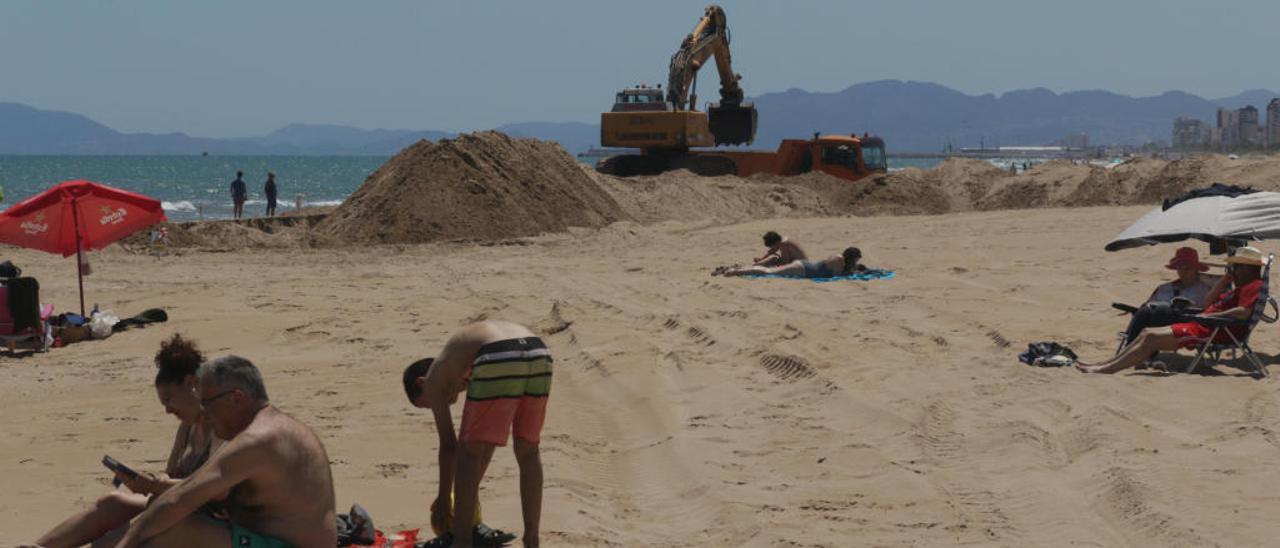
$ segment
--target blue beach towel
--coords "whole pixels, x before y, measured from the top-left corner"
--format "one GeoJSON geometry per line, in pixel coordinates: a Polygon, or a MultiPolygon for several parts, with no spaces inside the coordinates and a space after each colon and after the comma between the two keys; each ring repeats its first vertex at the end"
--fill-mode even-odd
{"type": "Polygon", "coordinates": [[[892,279],[895,275],[894,271],[879,269],[870,269],[865,271],[853,273],[845,276],[838,276],[823,278],[806,278],[794,276],[785,276],[773,274],[767,275],[749,275],[743,277],[756,278],[774,278],[803,279],[821,283],[847,280],[858,281],[862,281],[882,279],[892,279]]]}

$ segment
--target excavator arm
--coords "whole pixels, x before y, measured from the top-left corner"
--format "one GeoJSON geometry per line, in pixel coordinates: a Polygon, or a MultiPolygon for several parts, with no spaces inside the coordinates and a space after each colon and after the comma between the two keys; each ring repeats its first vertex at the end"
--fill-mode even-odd
{"type": "Polygon", "coordinates": [[[739,84],[741,76],[733,72],[729,47],[730,37],[724,10],[715,4],[706,7],[702,18],[670,59],[667,99],[677,111],[696,110],[697,97],[692,89],[698,71],[710,57],[714,57],[720,77],[720,102],[712,104],[708,110],[708,125],[717,145],[752,143],[756,132],[757,114],[753,104],[743,101],[744,93],[739,84]]]}

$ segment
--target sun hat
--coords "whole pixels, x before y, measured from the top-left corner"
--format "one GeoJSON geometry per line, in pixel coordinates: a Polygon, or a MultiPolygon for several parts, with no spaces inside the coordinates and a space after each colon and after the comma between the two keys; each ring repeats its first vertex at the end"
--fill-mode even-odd
{"type": "Polygon", "coordinates": [[[1234,254],[1226,258],[1226,262],[1232,264],[1239,264],[1259,266],[1263,266],[1263,256],[1261,251],[1253,247],[1241,247],[1236,249],[1234,254]]]}
{"type": "Polygon", "coordinates": [[[1180,268],[1193,268],[1202,272],[1209,270],[1208,266],[1200,262],[1197,251],[1191,247],[1182,247],[1177,249],[1174,256],[1165,267],[1172,270],[1180,268]]]}

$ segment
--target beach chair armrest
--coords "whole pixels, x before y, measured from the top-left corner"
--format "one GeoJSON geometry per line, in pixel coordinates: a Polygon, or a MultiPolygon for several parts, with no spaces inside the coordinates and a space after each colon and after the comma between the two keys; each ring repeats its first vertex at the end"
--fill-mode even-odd
{"type": "Polygon", "coordinates": [[[1244,326],[1249,325],[1249,321],[1232,318],[1209,317],[1198,315],[1187,316],[1187,320],[1193,322],[1210,327],[1221,327],[1244,326]]]}
{"type": "Polygon", "coordinates": [[[1114,308],[1123,312],[1131,314],[1135,313],[1139,309],[1137,307],[1123,303],[1114,302],[1110,305],[1114,308]]]}

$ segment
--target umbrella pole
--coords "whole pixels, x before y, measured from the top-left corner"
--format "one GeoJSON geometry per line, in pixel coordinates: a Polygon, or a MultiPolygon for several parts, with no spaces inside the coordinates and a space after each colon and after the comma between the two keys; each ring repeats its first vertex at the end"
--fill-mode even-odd
{"type": "Polygon", "coordinates": [[[81,316],[84,316],[85,311],[83,284],[83,271],[81,259],[81,251],[79,247],[79,242],[77,242],[77,264],[78,282],[80,301],[81,316]]]}
{"type": "Polygon", "coordinates": [[[74,228],[76,236],[77,271],[80,302],[81,316],[85,315],[84,295],[83,286],[83,268],[81,244],[81,240],[79,228],[78,210],[73,203],[72,211],[73,209],[74,228]]]}

